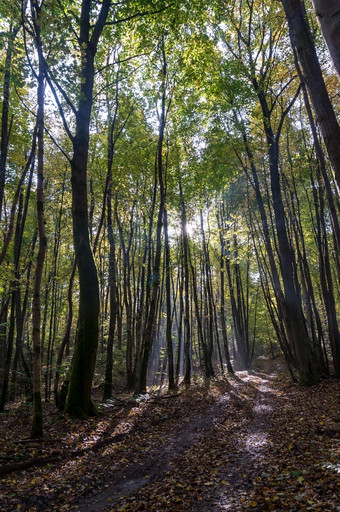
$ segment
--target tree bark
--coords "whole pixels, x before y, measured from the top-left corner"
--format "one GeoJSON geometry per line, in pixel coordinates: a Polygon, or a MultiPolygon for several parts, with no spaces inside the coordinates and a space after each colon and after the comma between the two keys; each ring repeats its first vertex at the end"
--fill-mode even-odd
{"type": "Polygon", "coordinates": [[[158,293],[160,281],[160,272],[162,243],[161,239],[165,205],[164,180],[163,146],[167,112],[166,105],[166,90],[167,64],[165,56],[164,41],[163,38],[162,51],[162,72],[161,95],[161,111],[160,115],[158,144],[155,165],[157,170],[160,192],[160,200],[156,232],[156,240],[155,257],[152,276],[149,277],[150,295],[150,304],[145,327],[143,334],[141,364],[137,387],[139,393],[146,393],[148,363],[152,344],[152,335],[156,311],[158,293]]]}
{"type": "Polygon", "coordinates": [[[76,267],[76,263],[73,261],[71,274],[69,282],[67,297],[68,305],[68,314],[66,323],[66,327],[64,336],[58,352],[56,363],[56,370],[54,384],[54,396],[56,405],[58,409],[63,410],[65,406],[65,402],[61,398],[59,387],[60,374],[61,366],[65,350],[68,345],[70,340],[71,330],[73,318],[73,306],[72,295],[73,283],[75,275],[76,267]]]}
{"type": "Polygon", "coordinates": [[[221,249],[220,262],[220,291],[221,295],[220,300],[220,317],[222,332],[222,336],[225,355],[227,365],[227,369],[228,373],[234,373],[230,357],[230,353],[229,349],[225,315],[226,317],[225,306],[225,281],[224,277],[225,271],[225,243],[221,227],[220,216],[218,212],[216,215],[219,232],[220,244],[221,249]]]}
{"type": "Polygon", "coordinates": [[[328,48],[339,77],[340,79],[340,7],[339,0],[312,0],[317,18],[324,38],[328,48]]]}
{"type": "Polygon", "coordinates": [[[103,0],[97,19],[90,36],[92,0],[83,0],[81,9],[79,43],[82,52],[81,69],[82,78],[80,88],[80,97],[76,114],[76,128],[75,135],[72,140],[73,146],[73,156],[71,163],[73,238],[78,270],[80,291],[79,306],[78,328],[70,380],[69,390],[65,410],[72,416],[82,418],[96,414],[97,410],[91,398],[91,390],[94,373],[98,343],[99,287],[97,271],[90,243],[87,191],[87,168],[89,144],[89,129],[91,112],[93,100],[94,64],[98,43],[108,15],[111,0],[103,0]]]}
{"type": "Polygon", "coordinates": [[[288,23],[291,41],[293,48],[296,48],[297,55],[303,72],[303,77],[310,95],[313,107],[328,154],[331,165],[334,173],[339,195],[340,193],[340,128],[326,88],[309,25],[304,4],[301,0],[282,0],[288,23]]]}
{"type": "Polygon", "coordinates": [[[168,219],[167,210],[165,206],[163,215],[164,227],[165,251],[165,271],[166,315],[166,335],[167,349],[168,371],[168,387],[169,391],[175,389],[174,370],[173,354],[172,331],[171,297],[171,271],[170,266],[171,262],[170,257],[170,247],[168,231],[168,219]]]}
{"type": "Polygon", "coordinates": [[[37,118],[37,125],[38,129],[37,136],[38,143],[37,160],[37,187],[36,191],[37,199],[37,216],[38,222],[39,244],[36,269],[35,274],[33,296],[33,309],[32,322],[33,332],[32,336],[33,342],[33,416],[31,432],[31,437],[35,438],[43,436],[43,421],[41,391],[41,287],[47,244],[45,229],[44,202],[44,111],[45,91],[44,62],[42,52],[42,45],[40,36],[41,14],[40,6],[36,3],[31,2],[31,9],[34,26],[39,62],[37,101],[38,105],[37,118]]]}
{"type": "Polygon", "coordinates": [[[188,245],[187,222],[186,211],[183,192],[181,182],[179,185],[180,189],[181,209],[181,223],[183,242],[183,258],[184,280],[185,304],[184,327],[184,362],[185,366],[184,383],[188,388],[191,383],[191,356],[190,352],[191,342],[190,317],[189,287],[189,262],[188,245]]]}
{"type": "Polygon", "coordinates": [[[9,119],[10,89],[10,82],[14,41],[20,27],[14,28],[11,25],[8,36],[8,43],[6,53],[4,78],[3,87],[3,100],[2,104],[1,127],[0,158],[0,219],[1,221],[6,175],[6,167],[8,152],[8,146],[10,133],[11,123],[9,119]]]}

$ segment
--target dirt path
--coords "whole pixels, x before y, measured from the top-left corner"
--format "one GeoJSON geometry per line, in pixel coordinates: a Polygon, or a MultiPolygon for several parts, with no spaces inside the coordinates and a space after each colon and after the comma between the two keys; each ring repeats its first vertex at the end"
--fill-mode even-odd
{"type": "Polygon", "coordinates": [[[340,512],[340,491],[339,410],[340,396],[339,381],[329,380],[311,388],[302,389],[293,384],[279,373],[258,372],[240,372],[226,380],[217,380],[205,388],[195,386],[174,396],[163,398],[152,395],[136,404],[126,399],[127,405],[120,408],[103,408],[103,416],[77,423],[65,418],[53,422],[54,415],[50,417],[49,433],[52,438],[62,438],[62,446],[47,441],[36,448],[30,444],[14,454],[23,455],[29,448],[29,458],[47,454],[59,447],[61,459],[51,464],[12,473],[3,477],[0,483],[0,510],[7,512],[20,510],[25,512],[58,511],[103,512],[107,511],[206,512],[230,511],[279,512],[340,512]]]}
{"type": "Polygon", "coordinates": [[[110,480],[110,484],[108,489],[94,496],[85,503],[80,506],[80,511],[102,511],[104,506],[109,504],[109,509],[112,509],[122,497],[127,497],[143,487],[148,486],[158,479],[163,477],[172,467],[176,459],[180,459],[187,449],[199,442],[204,442],[204,438],[208,433],[212,426],[214,421],[216,410],[216,405],[208,407],[202,412],[200,412],[195,416],[191,417],[182,425],[178,425],[178,429],[172,429],[168,432],[166,443],[160,445],[150,449],[143,460],[136,462],[129,466],[121,473],[110,480]]]}
{"type": "MultiPolygon", "coordinates": [[[[240,381],[235,383],[233,388],[235,393],[246,397],[247,402],[243,409],[244,416],[236,431],[230,436],[231,446],[229,445],[228,457],[224,459],[223,469],[220,474],[224,477],[224,487],[219,489],[215,495],[204,500],[192,509],[196,511],[227,510],[234,511],[252,509],[258,505],[251,499],[253,488],[257,478],[268,475],[265,472],[268,453],[271,448],[270,429],[274,412],[278,405],[278,401],[274,394],[270,383],[271,375],[265,376],[258,374],[249,375],[245,372],[238,374],[240,381]]],[[[228,427],[222,431],[214,432],[219,436],[228,436],[228,427]]]]}
{"type": "Polygon", "coordinates": [[[209,402],[199,410],[194,402],[191,407],[186,404],[182,416],[173,421],[168,407],[169,425],[166,420],[161,435],[163,442],[159,444],[155,432],[155,441],[144,454],[132,463],[128,459],[126,469],[110,478],[107,489],[78,504],[80,511],[87,512],[137,510],[169,512],[184,511],[188,512],[233,511],[304,511],[327,512],[339,510],[339,489],[334,471],[327,471],[322,463],[326,444],[329,451],[328,457],[335,454],[333,441],[318,438],[312,428],[315,424],[310,422],[310,409],[302,409],[314,406],[311,392],[299,391],[284,380],[287,389],[283,392],[282,383],[275,374],[255,372],[251,374],[240,372],[230,380],[231,386],[203,398],[202,403],[209,402]]]}
{"type": "Polygon", "coordinates": [[[149,506],[156,510],[191,510],[195,511],[226,510],[244,510],[244,504],[249,504],[253,481],[260,474],[266,474],[262,466],[270,448],[269,429],[274,410],[278,405],[279,400],[273,393],[270,382],[272,377],[244,372],[236,374],[231,388],[213,399],[212,403],[197,413],[191,414],[169,431],[165,443],[149,452],[143,460],[127,466],[125,470],[111,479],[106,490],[95,495],[83,503],[78,503],[79,510],[93,512],[107,510],[149,510],[149,506]],[[165,499],[163,503],[154,506],[147,496],[153,496],[157,493],[168,492],[165,482],[172,474],[173,489],[169,489],[170,494],[178,494],[174,505],[168,505],[165,499]],[[217,453],[219,446],[221,451],[217,453]]]}

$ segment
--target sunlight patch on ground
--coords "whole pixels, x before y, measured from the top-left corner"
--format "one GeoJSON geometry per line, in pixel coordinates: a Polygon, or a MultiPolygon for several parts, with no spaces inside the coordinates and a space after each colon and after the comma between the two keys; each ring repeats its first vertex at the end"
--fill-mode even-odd
{"type": "Polygon", "coordinates": [[[336,473],[340,475],[340,463],[325,463],[323,466],[323,468],[328,469],[335,472],[336,473]]]}
{"type": "Polygon", "coordinates": [[[249,381],[249,373],[246,369],[245,371],[237,371],[236,370],[235,375],[238,377],[243,379],[244,380],[248,379],[249,381]]]}
{"type": "Polygon", "coordinates": [[[273,408],[267,404],[259,403],[254,406],[254,412],[262,414],[265,413],[265,414],[269,414],[273,412],[273,408]]]}
{"type": "Polygon", "coordinates": [[[260,432],[255,432],[257,433],[252,433],[248,434],[245,440],[245,445],[246,449],[250,452],[256,452],[258,451],[268,444],[268,438],[266,433],[260,432]]]}
{"type": "Polygon", "coordinates": [[[218,398],[217,403],[222,404],[226,402],[229,402],[231,399],[231,397],[229,393],[226,393],[224,394],[219,397],[218,398]]]}

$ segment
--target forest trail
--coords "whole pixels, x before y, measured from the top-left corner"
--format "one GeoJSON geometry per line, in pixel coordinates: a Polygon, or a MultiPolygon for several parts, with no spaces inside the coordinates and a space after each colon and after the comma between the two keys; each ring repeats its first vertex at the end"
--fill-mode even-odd
{"type": "MultiPolygon", "coordinates": [[[[105,406],[101,417],[83,422],[72,422],[66,418],[50,424],[49,436],[62,438],[60,461],[5,476],[0,487],[0,509],[6,511],[77,510],[81,512],[155,510],[160,512],[245,511],[305,511],[324,512],[340,510],[338,423],[339,382],[330,380],[312,388],[300,389],[280,374],[260,370],[252,372],[237,372],[235,376],[217,380],[204,387],[195,385],[174,395],[151,394],[128,406],[116,407],[105,406]],[[80,456],[66,456],[70,446],[89,449],[80,456]]],[[[46,441],[38,451],[40,455],[51,449],[46,441]]]]}
{"type": "MultiPolygon", "coordinates": [[[[148,510],[148,500],[139,500],[138,490],[143,497],[144,490],[148,494],[162,493],[162,485],[169,475],[178,474],[182,479],[186,477],[185,471],[189,465],[190,477],[195,472],[198,477],[197,485],[202,484],[203,491],[196,503],[191,499],[186,500],[186,494],[189,489],[176,480],[173,490],[176,496],[176,510],[193,510],[197,511],[222,510],[243,510],[241,503],[246,501],[252,487],[251,479],[256,477],[258,470],[258,462],[265,459],[269,444],[268,439],[269,435],[268,430],[270,418],[273,412],[273,398],[270,383],[271,376],[258,373],[249,376],[247,372],[239,372],[232,378],[233,384],[230,390],[223,393],[210,405],[197,413],[187,415],[184,426],[179,425],[169,432],[166,443],[158,449],[150,451],[150,455],[140,462],[129,467],[117,478],[112,481],[107,490],[96,495],[86,503],[80,506],[80,511],[124,510],[124,506],[118,505],[124,497],[132,499],[132,503],[127,505],[126,510],[148,510]],[[213,480],[205,481],[199,477],[201,469],[199,464],[197,470],[189,464],[183,468],[182,463],[186,458],[186,452],[190,453],[188,460],[200,464],[200,457],[206,446],[211,446],[212,439],[228,437],[228,459],[227,464],[222,468],[219,460],[216,460],[216,451],[214,447],[211,452],[206,453],[218,470],[213,470],[213,480]],[[235,409],[242,416],[240,433],[233,436],[225,424],[230,418],[226,417],[231,408],[235,409]],[[221,478],[223,489],[221,496],[215,496],[209,489],[216,490],[216,474],[221,478]],[[136,495],[136,501],[132,498],[136,495]]],[[[163,507],[155,510],[170,510],[165,502],[163,507]]],[[[206,475],[204,470],[202,476],[206,475]]]]}
{"type": "MultiPolygon", "coordinates": [[[[79,505],[79,510],[90,512],[110,510],[208,511],[228,510],[232,511],[253,510],[304,510],[301,502],[305,497],[302,493],[303,472],[294,466],[289,476],[297,480],[297,486],[293,485],[295,504],[287,509],[284,503],[285,491],[273,496],[274,489],[265,488],[261,502],[256,495],[256,486],[271,485],[270,476],[276,468],[270,453],[273,448],[272,433],[282,427],[278,413],[285,406],[286,398],[278,389],[277,374],[238,372],[230,379],[231,385],[229,389],[223,389],[208,406],[198,411],[194,408],[187,410],[183,426],[180,422],[168,431],[163,444],[150,449],[142,459],[127,465],[126,469],[117,477],[113,478],[104,492],[97,493],[90,499],[79,505]]],[[[306,510],[338,510],[335,505],[318,505],[314,501],[314,507],[306,510]]],[[[281,479],[286,479],[283,473],[281,479]]]]}

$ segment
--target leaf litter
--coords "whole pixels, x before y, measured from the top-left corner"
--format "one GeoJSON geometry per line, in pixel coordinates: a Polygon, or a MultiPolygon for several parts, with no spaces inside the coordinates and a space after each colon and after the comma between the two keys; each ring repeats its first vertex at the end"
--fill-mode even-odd
{"type": "Polygon", "coordinates": [[[0,469],[2,476],[0,488],[0,510],[5,511],[123,511],[241,511],[291,511],[338,512],[340,508],[339,408],[340,392],[339,380],[328,380],[309,388],[300,388],[292,383],[281,373],[255,371],[240,372],[225,379],[218,379],[205,386],[196,386],[172,395],[161,396],[151,393],[145,399],[136,401],[127,396],[101,405],[101,416],[84,421],[75,421],[56,413],[52,404],[45,404],[45,439],[37,441],[27,439],[30,420],[28,405],[18,404],[0,419],[0,469]]]}

